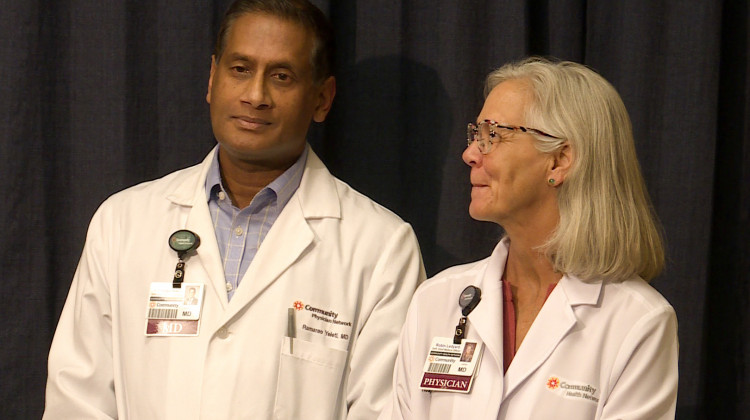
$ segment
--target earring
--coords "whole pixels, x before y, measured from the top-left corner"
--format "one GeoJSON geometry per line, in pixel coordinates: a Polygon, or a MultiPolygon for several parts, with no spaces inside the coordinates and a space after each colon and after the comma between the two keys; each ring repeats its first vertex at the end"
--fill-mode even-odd
{"type": "Polygon", "coordinates": [[[548,181],[548,182],[550,185],[554,185],[556,181],[554,180],[556,179],[550,178],[548,181]]]}

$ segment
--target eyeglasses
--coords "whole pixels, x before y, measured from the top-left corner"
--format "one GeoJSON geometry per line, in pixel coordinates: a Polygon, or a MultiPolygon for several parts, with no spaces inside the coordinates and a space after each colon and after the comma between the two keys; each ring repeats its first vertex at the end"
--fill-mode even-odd
{"type": "Polygon", "coordinates": [[[520,126],[509,126],[501,125],[494,121],[490,120],[485,120],[477,124],[473,123],[469,123],[467,127],[467,148],[475,141],[481,154],[488,154],[492,149],[492,145],[507,138],[511,133],[519,131],[525,133],[533,133],[539,135],[556,139],[561,139],[537,129],[520,126]]]}

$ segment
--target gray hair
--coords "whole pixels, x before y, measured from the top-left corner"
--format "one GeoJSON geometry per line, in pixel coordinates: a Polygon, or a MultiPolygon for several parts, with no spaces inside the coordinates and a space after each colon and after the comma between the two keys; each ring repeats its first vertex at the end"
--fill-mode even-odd
{"type": "Polygon", "coordinates": [[[526,123],[564,140],[535,135],[537,149],[550,154],[568,142],[573,152],[573,166],[559,189],[557,198],[560,216],[558,226],[542,248],[557,271],[572,274],[584,279],[602,278],[623,280],[638,275],[647,281],[657,276],[664,267],[664,253],[661,228],[650,201],[637,158],[630,119],[623,103],[615,88],[596,72],[581,64],[566,61],[554,62],[538,57],[531,57],[521,61],[507,64],[489,74],[485,87],[485,97],[496,86],[506,80],[520,79],[529,82],[532,98],[525,111],[526,123]]]}

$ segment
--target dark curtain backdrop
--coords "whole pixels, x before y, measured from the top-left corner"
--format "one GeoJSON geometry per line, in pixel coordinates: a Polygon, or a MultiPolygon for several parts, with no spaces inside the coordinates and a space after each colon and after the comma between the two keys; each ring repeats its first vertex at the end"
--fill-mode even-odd
{"type": "MultiPolygon", "coordinates": [[[[750,156],[748,94],[748,7],[745,0],[627,0],[476,0],[317,0],[317,4],[332,18],[338,36],[338,93],[328,122],[313,129],[310,141],[332,172],[414,224],[429,273],[488,255],[502,232],[494,225],[472,221],[466,212],[469,200],[468,170],[461,160],[466,125],[481,109],[483,76],[505,62],[534,53],[582,62],[597,70],[618,88],[631,114],[639,156],[652,198],[666,232],[668,263],[665,273],[652,283],[675,306],[680,324],[681,359],[678,419],[750,419],[750,156]]],[[[48,348],[82,248],[89,219],[100,202],[118,190],[198,162],[214,145],[205,97],[213,36],[228,1],[174,1],[0,0],[0,269],[0,323],[0,419],[38,418],[43,410],[48,348]]]]}

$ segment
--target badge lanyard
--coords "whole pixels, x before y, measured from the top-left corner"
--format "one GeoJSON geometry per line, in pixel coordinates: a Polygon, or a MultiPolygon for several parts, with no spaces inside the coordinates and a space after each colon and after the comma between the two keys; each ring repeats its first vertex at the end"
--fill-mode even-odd
{"type": "Polygon", "coordinates": [[[182,282],[184,281],[185,271],[185,262],[184,260],[187,254],[197,249],[200,244],[200,239],[198,235],[191,231],[187,230],[178,230],[171,235],[169,239],[169,246],[177,252],[178,258],[173,280],[173,288],[181,288],[182,282]]]}
{"type": "Polygon", "coordinates": [[[458,303],[462,310],[462,316],[459,320],[458,324],[455,329],[453,341],[454,344],[460,344],[465,337],[466,329],[467,317],[475,308],[481,300],[481,289],[475,286],[471,285],[465,288],[460,294],[458,303]]]}

